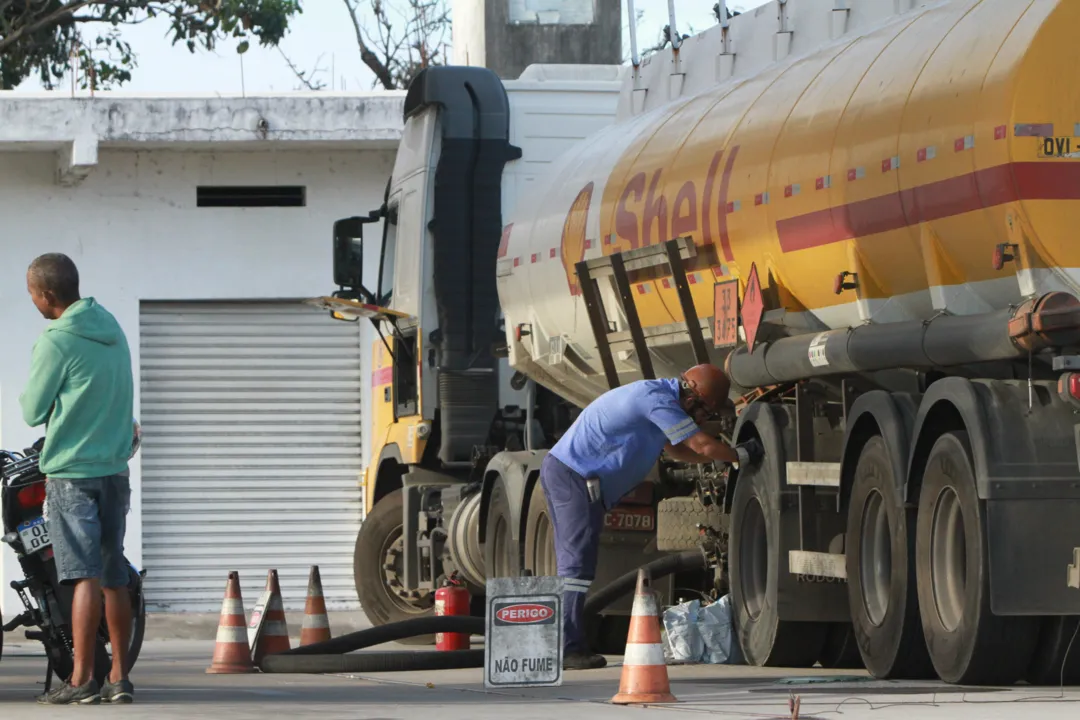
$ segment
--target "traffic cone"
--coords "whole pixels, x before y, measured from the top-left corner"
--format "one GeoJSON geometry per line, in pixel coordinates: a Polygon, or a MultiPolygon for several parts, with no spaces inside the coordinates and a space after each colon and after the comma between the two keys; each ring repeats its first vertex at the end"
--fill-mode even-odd
{"type": "Polygon", "coordinates": [[[247,639],[245,617],[238,572],[233,570],[229,574],[218,627],[215,649],[211,665],[206,672],[210,674],[235,674],[256,672],[251,657],[247,639]]]}
{"type": "Polygon", "coordinates": [[[625,652],[619,693],[611,699],[613,704],[644,704],[676,702],[676,698],[671,694],[664,653],[660,633],[656,598],[648,575],[643,568],[639,572],[625,652]]]}
{"type": "Polygon", "coordinates": [[[265,615],[265,625],[253,651],[253,661],[255,665],[259,665],[265,656],[287,651],[291,648],[281,593],[276,570],[270,570],[267,578],[266,590],[271,592],[271,596],[266,606],[265,615]]]}
{"type": "Polygon", "coordinates": [[[329,640],[332,638],[329,625],[319,570],[316,564],[311,569],[307,594],[304,618],[300,638],[300,647],[329,640]]]}

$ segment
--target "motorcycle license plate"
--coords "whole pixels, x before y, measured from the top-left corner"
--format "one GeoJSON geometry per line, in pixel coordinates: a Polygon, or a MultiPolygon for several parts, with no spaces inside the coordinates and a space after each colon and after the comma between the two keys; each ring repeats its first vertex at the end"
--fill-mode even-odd
{"type": "Polygon", "coordinates": [[[27,521],[16,527],[24,547],[28,554],[38,551],[51,546],[48,530],[43,517],[38,517],[32,520],[27,521]]]}
{"type": "Polygon", "coordinates": [[[655,528],[654,511],[652,507],[631,506],[627,507],[620,506],[611,509],[605,516],[604,523],[605,529],[623,531],[652,532],[655,528]]]}

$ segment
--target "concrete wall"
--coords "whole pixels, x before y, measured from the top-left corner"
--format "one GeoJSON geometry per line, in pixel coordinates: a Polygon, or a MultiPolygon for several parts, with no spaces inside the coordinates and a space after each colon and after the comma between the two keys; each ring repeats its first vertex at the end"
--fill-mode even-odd
{"type": "MultiPolygon", "coordinates": [[[[0,324],[4,329],[4,351],[0,356],[0,446],[20,450],[40,436],[41,430],[24,427],[18,402],[28,374],[31,346],[46,324],[29,301],[25,287],[25,268],[36,255],[53,250],[69,254],[80,268],[83,293],[95,297],[118,318],[129,338],[136,374],[139,366],[139,300],[290,299],[322,295],[331,292],[331,223],[336,219],[379,207],[393,160],[393,150],[329,150],[241,152],[101,150],[93,171],[77,186],[67,188],[56,183],[57,160],[55,152],[0,152],[0,324]],[[197,184],[299,184],[307,186],[307,208],[196,208],[197,184]]],[[[138,459],[132,464],[133,497],[126,544],[130,559],[142,562],[141,476],[138,459]]],[[[22,610],[8,583],[19,575],[19,566],[6,545],[2,556],[3,612],[8,617],[22,610]]],[[[378,243],[368,243],[365,274],[373,279],[377,269],[378,243]]],[[[367,323],[363,348],[370,348],[372,336],[367,323]]],[[[369,371],[370,349],[364,350],[365,374],[369,371]]],[[[370,445],[365,421],[364,450],[370,445]]],[[[370,405],[365,382],[365,414],[370,405]]],[[[136,379],[136,414],[140,408],[136,379]]]]}
{"type": "Polygon", "coordinates": [[[621,51],[623,0],[476,0],[456,0],[454,4],[454,59],[456,63],[488,67],[503,79],[516,79],[528,65],[539,63],[619,65],[622,61],[621,51]],[[581,7],[588,2],[592,7],[581,7]],[[523,21],[531,16],[533,20],[523,21]]]}

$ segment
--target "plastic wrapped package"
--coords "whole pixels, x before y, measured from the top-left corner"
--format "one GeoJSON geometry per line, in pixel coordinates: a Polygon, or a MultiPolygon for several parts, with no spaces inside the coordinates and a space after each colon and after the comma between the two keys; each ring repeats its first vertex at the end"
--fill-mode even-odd
{"type": "Polygon", "coordinates": [[[735,632],[730,595],[726,595],[718,601],[697,610],[697,625],[704,648],[702,655],[703,662],[714,664],[745,664],[735,632]]]}
{"type": "Polygon", "coordinates": [[[662,615],[666,638],[666,650],[665,654],[671,663],[699,663],[705,651],[705,645],[700,633],[698,620],[701,608],[699,600],[695,600],[667,608],[662,615]]]}

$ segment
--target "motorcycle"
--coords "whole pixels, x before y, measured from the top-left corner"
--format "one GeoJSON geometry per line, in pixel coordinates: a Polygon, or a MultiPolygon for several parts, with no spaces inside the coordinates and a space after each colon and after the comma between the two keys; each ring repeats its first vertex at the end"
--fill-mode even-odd
{"type": "MultiPolygon", "coordinates": [[[[44,437],[22,453],[0,450],[0,511],[3,529],[2,541],[13,549],[25,578],[11,583],[25,607],[25,611],[4,625],[0,634],[0,655],[3,635],[20,627],[37,628],[24,633],[27,639],[41,641],[45,649],[48,663],[44,691],[49,692],[53,673],[61,681],[67,680],[73,671],[74,657],[71,624],[71,611],[74,587],[59,584],[54,555],[45,519],[46,479],[39,469],[39,457],[44,441],[44,437]]],[[[129,575],[127,588],[131,598],[132,624],[128,653],[128,669],[134,666],[142,646],[146,620],[143,580],[147,571],[138,569],[125,558],[129,575]]],[[[94,677],[101,686],[111,668],[110,642],[107,624],[103,611],[95,648],[94,677]]],[[[129,460],[137,453],[141,444],[141,426],[133,419],[133,440],[129,460]]]]}

